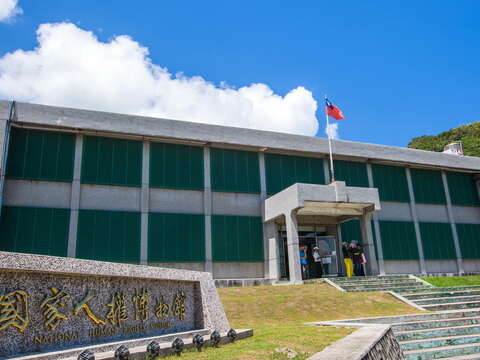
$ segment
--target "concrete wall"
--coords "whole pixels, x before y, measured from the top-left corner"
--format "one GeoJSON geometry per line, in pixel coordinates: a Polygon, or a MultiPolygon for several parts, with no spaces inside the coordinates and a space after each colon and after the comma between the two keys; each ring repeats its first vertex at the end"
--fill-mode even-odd
{"type": "Polygon", "coordinates": [[[394,261],[388,260],[390,261],[384,261],[385,271],[386,274],[417,274],[421,273],[419,261],[415,260],[399,261],[394,261]]]}

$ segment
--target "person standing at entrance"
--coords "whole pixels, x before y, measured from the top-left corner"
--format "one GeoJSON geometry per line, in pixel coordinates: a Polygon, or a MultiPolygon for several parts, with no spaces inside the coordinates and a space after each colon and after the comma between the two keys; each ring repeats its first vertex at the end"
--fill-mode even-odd
{"type": "Polygon", "coordinates": [[[342,248],[343,258],[346,270],[346,275],[349,279],[352,276],[353,272],[353,266],[352,259],[351,250],[348,243],[344,242],[342,245],[342,248]]]}
{"type": "Polygon", "coordinates": [[[306,246],[304,246],[300,248],[300,261],[302,273],[302,279],[304,280],[309,278],[308,264],[307,255],[307,250],[306,246]]]}
{"type": "Polygon", "coordinates": [[[319,252],[319,250],[317,246],[315,246],[313,250],[313,260],[314,258],[316,277],[321,279],[323,271],[322,270],[322,258],[319,252]]]}
{"type": "Polygon", "coordinates": [[[354,272],[355,276],[364,276],[363,268],[362,264],[363,260],[362,254],[363,256],[363,251],[356,240],[353,240],[351,244],[352,254],[352,259],[354,268],[354,272]]]}

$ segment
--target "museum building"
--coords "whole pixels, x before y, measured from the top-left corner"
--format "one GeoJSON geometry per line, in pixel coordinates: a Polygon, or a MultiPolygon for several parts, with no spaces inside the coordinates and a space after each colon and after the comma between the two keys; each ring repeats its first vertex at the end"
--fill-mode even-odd
{"type": "Polygon", "coordinates": [[[0,101],[0,187],[1,193],[0,250],[208,271],[217,279],[259,280],[266,283],[280,280],[301,281],[299,248],[306,245],[308,254],[316,245],[326,252],[330,260],[326,271],[332,276],[343,274],[341,243],[357,241],[363,245],[367,261],[367,274],[392,274],[469,273],[480,272],[480,158],[337,140],[333,141],[335,183],[330,180],[327,139],[189,122],[31,104],[0,101]]]}

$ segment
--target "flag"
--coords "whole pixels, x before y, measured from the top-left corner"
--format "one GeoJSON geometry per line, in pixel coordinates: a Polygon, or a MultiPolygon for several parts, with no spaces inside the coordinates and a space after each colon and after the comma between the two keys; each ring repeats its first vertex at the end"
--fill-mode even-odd
{"type": "Polygon", "coordinates": [[[332,117],[337,120],[340,120],[344,118],[342,111],[336,106],[333,104],[327,99],[325,99],[326,111],[328,116],[332,117]]]}

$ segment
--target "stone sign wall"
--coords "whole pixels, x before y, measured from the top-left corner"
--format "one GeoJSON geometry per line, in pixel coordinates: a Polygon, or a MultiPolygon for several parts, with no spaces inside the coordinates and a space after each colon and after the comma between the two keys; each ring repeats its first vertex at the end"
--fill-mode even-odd
{"type": "Polygon", "coordinates": [[[64,348],[173,333],[205,328],[224,331],[229,327],[210,275],[206,273],[99,262],[43,256],[0,252],[0,357],[21,354],[58,350],[64,348]]]}

